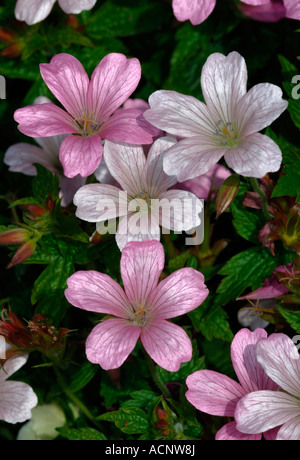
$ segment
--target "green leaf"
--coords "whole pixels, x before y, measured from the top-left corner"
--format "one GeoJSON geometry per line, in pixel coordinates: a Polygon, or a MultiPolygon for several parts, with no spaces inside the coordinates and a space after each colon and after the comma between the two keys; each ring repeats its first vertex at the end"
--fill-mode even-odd
{"type": "Polygon", "coordinates": [[[101,415],[96,419],[103,421],[103,420],[108,421],[114,422],[117,428],[118,428],[123,432],[129,434],[133,434],[144,433],[148,431],[151,427],[150,420],[148,416],[144,411],[137,407],[131,407],[129,408],[121,409],[117,411],[108,412],[101,415]]]}
{"type": "Polygon", "coordinates": [[[265,224],[265,219],[263,215],[260,211],[252,209],[248,209],[243,206],[242,203],[235,202],[231,204],[231,208],[233,219],[232,223],[237,232],[240,236],[248,241],[259,244],[258,236],[259,232],[265,224]]]}
{"type": "Polygon", "coordinates": [[[280,306],[277,307],[282,315],[290,325],[299,335],[300,333],[300,311],[289,312],[280,306]]]}
{"type": "Polygon", "coordinates": [[[173,258],[169,261],[168,268],[171,273],[180,269],[184,267],[191,267],[196,269],[198,265],[198,263],[196,257],[191,254],[190,252],[186,251],[173,258]]]}
{"type": "Polygon", "coordinates": [[[279,58],[281,65],[283,73],[283,80],[284,78],[283,85],[285,90],[289,97],[289,104],[287,109],[289,112],[294,123],[296,127],[300,128],[300,107],[299,100],[295,99],[294,90],[296,84],[292,82],[293,78],[294,77],[300,74],[300,70],[286,58],[280,55],[279,58]]]}
{"type": "Polygon", "coordinates": [[[36,280],[32,292],[31,299],[32,305],[37,304],[36,313],[41,313],[51,320],[56,324],[63,318],[68,304],[63,291],[68,287],[66,282],[69,276],[74,272],[74,268],[72,260],[63,257],[59,257],[50,264],[47,267],[36,280]]]}
{"type": "Polygon", "coordinates": [[[215,302],[216,307],[222,306],[242,295],[246,288],[250,287],[254,290],[261,286],[264,280],[269,276],[276,266],[276,259],[273,257],[268,249],[261,247],[253,247],[235,255],[223,266],[219,272],[219,274],[224,276],[217,289],[217,296],[215,302]]]}
{"type": "Polygon", "coordinates": [[[99,370],[99,366],[95,365],[88,361],[86,361],[82,364],[81,364],[79,369],[72,374],[72,376],[71,380],[69,384],[69,389],[74,393],[85,387],[92,379],[96,374],[99,370]]]}
{"type": "Polygon", "coordinates": [[[150,390],[138,390],[131,393],[129,394],[132,399],[126,400],[123,404],[122,402],[121,408],[138,407],[142,409],[148,410],[151,406],[155,405],[161,399],[161,395],[150,390]]]}
{"type": "Polygon", "coordinates": [[[58,196],[59,184],[59,180],[58,176],[54,174],[41,165],[35,164],[37,170],[37,174],[32,181],[32,190],[34,196],[40,204],[44,204],[50,194],[54,201],[58,196]]]}
{"type": "Polygon", "coordinates": [[[79,441],[84,440],[89,440],[89,441],[93,440],[100,441],[107,440],[106,436],[104,434],[97,430],[93,428],[88,427],[82,428],[74,428],[62,427],[56,429],[60,435],[61,436],[66,439],[74,441],[79,440],[79,441]]]}

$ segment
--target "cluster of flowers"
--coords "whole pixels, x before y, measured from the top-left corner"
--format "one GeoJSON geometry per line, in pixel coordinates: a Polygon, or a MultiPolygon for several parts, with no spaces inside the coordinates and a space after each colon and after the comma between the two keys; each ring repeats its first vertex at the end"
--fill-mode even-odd
{"type": "MultiPolygon", "coordinates": [[[[177,371],[182,363],[192,360],[191,340],[183,329],[169,320],[193,310],[203,303],[208,294],[203,275],[193,268],[182,268],[159,282],[164,266],[164,249],[160,241],[160,227],[178,231],[191,230],[200,224],[199,215],[202,205],[198,194],[200,178],[210,177],[215,173],[229,175],[229,171],[224,168],[220,172],[218,162],[223,156],[226,163],[235,173],[248,177],[260,178],[280,169],[282,157],[280,149],[270,138],[258,132],[270,125],[287,107],[279,87],[266,83],[258,84],[247,92],[247,71],[245,61],[239,53],[233,52],[226,56],[216,53],[209,57],[202,70],[201,85],[205,103],[174,91],[160,90],[150,96],[149,104],[128,100],[141,79],[141,67],[137,58],[128,59],[120,53],[109,53],[97,66],[90,80],[79,60],[68,54],[55,55],[49,64],[40,64],[41,74],[46,84],[65,110],[49,101],[39,100],[31,106],[18,109],[14,115],[21,132],[37,140],[40,147],[24,144],[13,145],[6,153],[5,161],[13,171],[36,174],[34,163],[41,163],[60,177],[61,192],[64,206],[74,200],[79,218],[99,225],[110,219],[120,218],[116,241],[121,251],[121,273],[124,289],[108,275],[89,270],[78,271],[69,278],[65,296],[71,304],[81,309],[109,315],[92,330],[86,341],[86,358],[108,370],[120,367],[140,340],[147,353],[158,365],[171,372],[177,371]],[[120,190],[128,193],[126,200],[142,200],[148,204],[154,199],[178,200],[189,203],[180,219],[175,212],[166,219],[164,209],[139,232],[133,232],[128,215],[128,202],[124,210],[119,201],[120,190]],[[102,183],[83,185],[86,177],[94,174],[102,183]],[[109,201],[115,204],[110,211],[102,207],[109,201]]],[[[266,432],[265,436],[275,438],[274,428],[280,425],[276,439],[300,439],[299,404],[300,359],[295,346],[287,336],[276,334],[267,338],[263,330],[252,332],[242,329],[232,342],[232,359],[240,384],[207,370],[196,372],[187,379],[187,399],[200,410],[217,415],[233,416],[235,420],[219,432],[218,439],[256,439],[266,432]]],[[[7,406],[8,393],[0,401],[0,418],[10,422],[23,421],[37,401],[31,390],[18,407],[18,415],[14,416],[7,406]]],[[[0,374],[2,381],[24,362],[13,356],[5,362],[6,373],[0,374]]],[[[96,2],[86,2],[90,8],[96,2]]]]}

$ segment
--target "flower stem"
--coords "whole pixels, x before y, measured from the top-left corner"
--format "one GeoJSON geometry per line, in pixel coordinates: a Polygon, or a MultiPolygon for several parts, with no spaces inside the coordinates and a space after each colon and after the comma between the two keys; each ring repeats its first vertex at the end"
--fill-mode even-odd
{"type": "Polygon", "coordinates": [[[149,370],[154,382],[165,398],[171,399],[171,396],[168,390],[163,383],[159,376],[157,372],[153,361],[146,351],[144,351],[149,370]]]}
{"type": "Polygon", "coordinates": [[[251,177],[250,180],[253,190],[258,193],[262,201],[262,210],[267,220],[269,220],[273,218],[273,216],[269,213],[268,208],[268,204],[266,195],[264,193],[259,186],[258,182],[256,178],[251,177]]]}

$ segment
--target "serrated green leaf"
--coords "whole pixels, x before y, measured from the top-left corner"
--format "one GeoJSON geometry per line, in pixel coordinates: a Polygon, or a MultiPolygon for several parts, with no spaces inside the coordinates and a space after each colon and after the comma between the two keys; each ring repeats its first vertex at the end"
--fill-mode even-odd
{"type": "Polygon", "coordinates": [[[131,398],[123,403],[122,402],[121,408],[138,407],[146,410],[151,406],[158,402],[161,398],[159,394],[149,390],[140,390],[129,393],[131,398]]]}
{"type": "Polygon", "coordinates": [[[290,325],[299,335],[300,333],[300,311],[296,311],[292,312],[287,311],[283,308],[280,306],[277,307],[282,315],[290,325]]]}
{"type": "Polygon", "coordinates": [[[37,176],[34,177],[32,181],[32,188],[33,194],[36,199],[40,204],[44,204],[50,194],[53,200],[58,199],[59,183],[59,178],[54,174],[41,165],[35,164],[37,171],[37,176]]]}
{"type": "Polygon", "coordinates": [[[87,361],[82,364],[81,364],[80,368],[73,373],[69,384],[69,388],[72,392],[76,392],[83,388],[89,383],[99,370],[99,366],[91,363],[92,362],[87,361]]]}
{"type": "Polygon", "coordinates": [[[120,429],[123,432],[129,434],[135,434],[144,433],[148,431],[150,427],[150,420],[148,416],[144,411],[137,407],[134,407],[117,410],[119,411],[108,412],[99,416],[97,419],[103,421],[110,421],[115,423],[116,427],[120,429]]]}
{"type": "Polygon", "coordinates": [[[93,428],[85,427],[87,428],[74,428],[62,427],[56,429],[61,436],[66,439],[74,441],[79,440],[79,441],[86,440],[92,441],[93,440],[100,441],[107,440],[107,438],[104,434],[97,430],[93,428]]]}

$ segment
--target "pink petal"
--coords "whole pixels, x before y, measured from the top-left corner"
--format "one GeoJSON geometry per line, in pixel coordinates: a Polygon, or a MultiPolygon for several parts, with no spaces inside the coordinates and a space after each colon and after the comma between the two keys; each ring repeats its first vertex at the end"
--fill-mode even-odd
{"type": "Polygon", "coordinates": [[[295,0],[284,0],[284,5],[287,10],[286,17],[289,18],[297,20],[300,20],[300,4],[299,2],[295,2],[295,0]]]}
{"type": "Polygon", "coordinates": [[[300,357],[296,346],[290,338],[284,334],[279,333],[269,335],[268,339],[259,342],[257,346],[257,359],[264,369],[267,375],[284,390],[300,399],[300,387],[299,383],[300,379],[300,357]]]}
{"type": "Polygon", "coordinates": [[[176,175],[179,182],[182,182],[196,177],[206,173],[210,168],[214,166],[227,151],[213,145],[208,139],[199,136],[181,140],[172,147],[164,154],[163,165],[165,172],[170,175],[176,175]]]}
{"type": "Polygon", "coordinates": [[[3,160],[5,164],[9,166],[9,171],[20,172],[32,176],[36,175],[36,167],[32,164],[37,163],[42,164],[42,165],[51,169],[53,164],[53,160],[52,156],[47,155],[47,152],[36,146],[31,144],[23,143],[18,143],[8,148],[6,152],[3,160]]]}
{"type": "Polygon", "coordinates": [[[159,278],[164,267],[165,257],[163,247],[161,243],[155,240],[150,240],[143,242],[129,242],[123,250],[121,258],[121,274],[126,294],[129,300],[132,304],[136,303],[140,305],[145,304],[145,302],[158,283],[159,278]]]}
{"type": "Polygon", "coordinates": [[[150,109],[144,112],[145,119],[150,123],[160,129],[176,136],[183,137],[192,137],[197,136],[201,133],[210,136],[215,133],[216,128],[214,123],[211,119],[211,116],[205,104],[193,97],[181,94],[175,91],[164,90],[154,91],[149,98],[150,109]]]}
{"type": "Polygon", "coordinates": [[[270,299],[275,298],[289,292],[289,289],[285,287],[282,283],[279,282],[275,275],[270,276],[272,277],[267,278],[264,282],[262,287],[250,293],[238,298],[237,300],[248,299],[270,299]]]}
{"type": "Polygon", "coordinates": [[[213,415],[226,416],[233,417],[237,402],[246,394],[246,390],[234,380],[218,372],[209,370],[199,370],[188,376],[186,382],[188,389],[186,396],[189,402],[201,411],[213,415]]]}
{"type": "Polygon", "coordinates": [[[151,127],[149,129],[149,125],[143,118],[141,121],[141,112],[136,109],[129,109],[127,110],[123,109],[116,112],[102,124],[100,131],[101,137],[107,139],[119,142],[125,142],[135,144],[148,144],[152,143],[154,133],[151,127]]]}
{"type": "Polygon", "coordinates": [[[139,337],[140,333],[140,327],[134,326],[129,322],[125,320],[114,318],[105,320],[96,326],[91,332],[86,341],[86,353],[88,360],[93,363],[98,364],[105,370],[114,369],[120,367],[127,358],[134,348],[139,337]]]}
{"type": "Polygon", "coordinates": [[[236,429],[236,423],[237,422],[233,421],[226,424],[216,433],[215,440],[222,440],[220,441],[229,440],[237,440],[241,441],[254,440],[261,440],[261,434],[259,434],[251,435],[242,433],[236,429]]]}
{"type": "Polygon", "coordinates": [[[121,186],[126,191],[133,197],[142,191],[144,187],[143,180],[143,172],[145,167],[146,161],[145,155],[142,146],[137,146],[129,144],[112,142],[106,139],[104,147],[104,159],[110,173],[121,186]]]}
{"type": "Polygon", "coordinates": [[[25,365],[28,359],[28,354],[17,354],[19,355],[15,355],[7,360],[4,364],[4,365],[0,367],[0,384],[10,377],[15,373],[23,366],[25,365]]]}
{"type": "Polygon", "coordinates": [[[55,105],[51,103],[46,103],[44,104],[28,106],[15,111],[14,116],[15,121],[19,123],[18,128],[25,135],[32,137],[46,137],[64,134],[69,134],[77,132],[72,119],[66,112],[55,105]]]}
{"type": "Polygon", "coordinates": [[[241,385],[248,392],[266,389],[278,389],[277,385],[266,375],[263,369],[256,359],[256,346],[259,341],[266,338],[267,334],[265,330],[259,328],[252,332],[244,327],[235,336],[231,345],[231,356],[233,367],[241,385]]]}
{"type": "Polygon", "coordinates": [[[172,6],[174,14],[178,21],[183,21],[190,20],[193,25],[197,25],[203,22],[210,15],[214,8],[217,0],[192,0],[188,2],[185,0],[173,0],[172,6]]]}
{"type": "Polygon", "coordinates": [[[272,0],[241,0],[243,3],[254,6],[266,4],[270,4],[272,0]]]}
{"type": "Polygon", "coordinates": [[[129,312],[132,311],[124,292],[120,285],[109,276],[108,275],[91,270],[85,271],[78,271],[69,277],[67,281],[68,288],[65,291],[65,295],[68,301],[73,305],[84,310],[113,315],[117,316],[121,318],[126,318],[129,312]]]}
{"type": "Polygon", "coordinates": [[[276,427],[292,420],[299,415],[299,403],[297,399],[285,393],[278,391],[264,390],[250,393],[245,396],[238,402],[234,416],[237,423],[237,429],[244,433],[251,433],[249,434],[261,433],[276,427]]]}
{"type": "Polygon", "coordinates": [[[90,222],[97,222],[109,220],[127,214],[127,199],[121,194],[125,194],[118,188],[108,184],[88,184],[80,188],[76,193],[73,200],[74,203],[77,207],[76,216],[81,219],[90,222]]]}
{"type": "Polygon", "coordinates": [[[151,305],[151,315],[164,319],[173,318],[181,315],[193,310],[202,304],[208,295],[209,291],[204,283],[204,278],[201,272],[189,267],[187,267],[176,271],[159,283],[158,286],[153,289],[148,298],[148,304],[151,305]]]}
{"type": "Polygon", "coordinates": [[[72,116],[75,119],[82,118],[88,114],[86,98],[89,84],[89,79],[81,63],[72,55],[66,53],[62,53],[53,57],[50,64],[40,64],[40,70],[42,77],[50,90],[72,116]]]}
{"type": "Polygon", "coordinates": [[[239,146],[226,151],[225,155],[224,155],[227,165],[237,173],[247,177],[263,178],[268,173],[275,172],[279,170],[282,160],[282,154],[280,149],[276,143],[269,137],[258,133],[259,134],[253,134],[244,139],[239,146]]]}
{"type": "Polygon", "coordinates": [[[78,14],[82,12],[82,11],[89,10],[95,5],[97,0],[58,0],[58,3],[65,13],[70,14],[78,14]]]}
{"type": "Polygon", "coordinates": [[[158,203],[161,208],[160,224],[163,228],[178,231],[187,231],[199,226],[201,222],[199,215],[203,208],[202,202],[193,194],[187,191],[172,189],[160,194],[158,203]]]}
{"type": "Polygon", "coordinates": [[[65,207],[69,205],[73,200],[75,194],[78,190],[78,189],[84,185],[85,181],[86,180],[79,175],[78,175],[71,179],[61,175],[59,178],[60,184],[60,190],[61,206],[65,207]]]}
{"type": "MultiPolygon", "coordinates": [[[[128,215],[120,219],[116,235],[116,242],[121,252],[129,242],[143,242],[149,240],[155,240],[160,241],[160,232],[159,223],[155,215],[149,214],[146,212],[130,212],[130,204],[132,203],[139,207],[139,201],[133,200],[129,203],[129,210],[128,215]]],[[[147,203],[143,200],[139,200],[143,204],[147,203]]]]}
{"type": "Polygon", "coordinates": [[[103,149],[101,138],[97,135],[87,137],[75,136],[67,136],[63,141],[60,148],[59,158],[64,170],[64,175],[70,178],[76,177],[79,173],[82,177],[86,177],[92,174],[98,167],[101,161],[103,149]]]}
{"type": "Polygon", "coordinates": [[[155,198],[159,196],[161,192],[165,191],[169,188],[177,183],[177,179],[176,176],[170,176],[166,174],[163,170],[163,153],[169,148],[173,146],[176,142],[175,138],[168,136],[164,137],[161,137],[154,142],[150,148],[147,157],[146,165],[144,175],[145,173],[145,184],[147,184],[147,189],[152,197],[155,198]]]}
{"type": "Polygon", "coordinates": [[[92,75],[88,93],[88,101],[89,111],[93,113],[96,119],[103,122],[111,115],[126,101],[136,88],[141,78],[141,66],[139,60],[135,58],[127,59],[125,55],[118,53],[110,53],[104,57],[95,69],[92,75]]]}
{"type": "MultiPolygon", "coordinates": [[[[271,0],[269,3],[263,4],[255,7],[248,5],[239,5],[239,8],[242,12],[244,14],[255,20],[263,22],[276,22],[286,17],[287,11],[283,3],[271,0]]],[[[290,0],[293,1],[295,0],[290,0]]]]}
{"type": "Polygon", "coordinates": [[[214,53],[209,56],[202,69],[201,78],[201,86],[203,94],[207,107],[213,118],[216,124],[220,119],[225,123],[235,121],[235,108],[240,99],[246,94],[247,84],[247,70],[244,58],[238,52],[231,52],[228,56],[218,53],[214,53]]]}
{"type": "Polygon", "coordinates": [[[236,109],[237,113],[237,119],[243,120],[239,129],[243,137],[245,137],[262,130],[268,126],[281,115],[288,106],[288,102],[282,99],[283,92],[278,86],[267,83],[261,83],[250,89],[244,97],[240,100],[236,109]]]}
{"type": "Polygon", "coordinates": [[[12,381],[12,380],[1,383],[0,388],[0,419],[12,424],[24,422],[32,417],[31,409],[38,404],[38,399],[32,388],[27,383],[12,381]]]}
{"type": "Polygon", "coordinates": [[[279,430],[277,435],[276,440],[300,440],[300,415],[294,417],[294,418],[287,422],[282,425],[282,426],[279,430]]]}
{"type": "Polygon", "coordinates": [[[192,357],[192,344],[186,332],[179,326],[162,319],[155,319],[151,324],[142,330],[141,335],[141,341],[145,349],[152,359],[161,367],[171,372],[175,372],[179,370],[181,363],[190,361],[192,357]]]}
{"type": "Polygon", "coordinates": [[[32,25],[37,23],[45,19],[49,15],[56,0],[43,0],[42,2],[35,0],[18,0],[15,9],[15,14],[16,18],[20,21],[25,21],[28,25],[32,25]]]}

